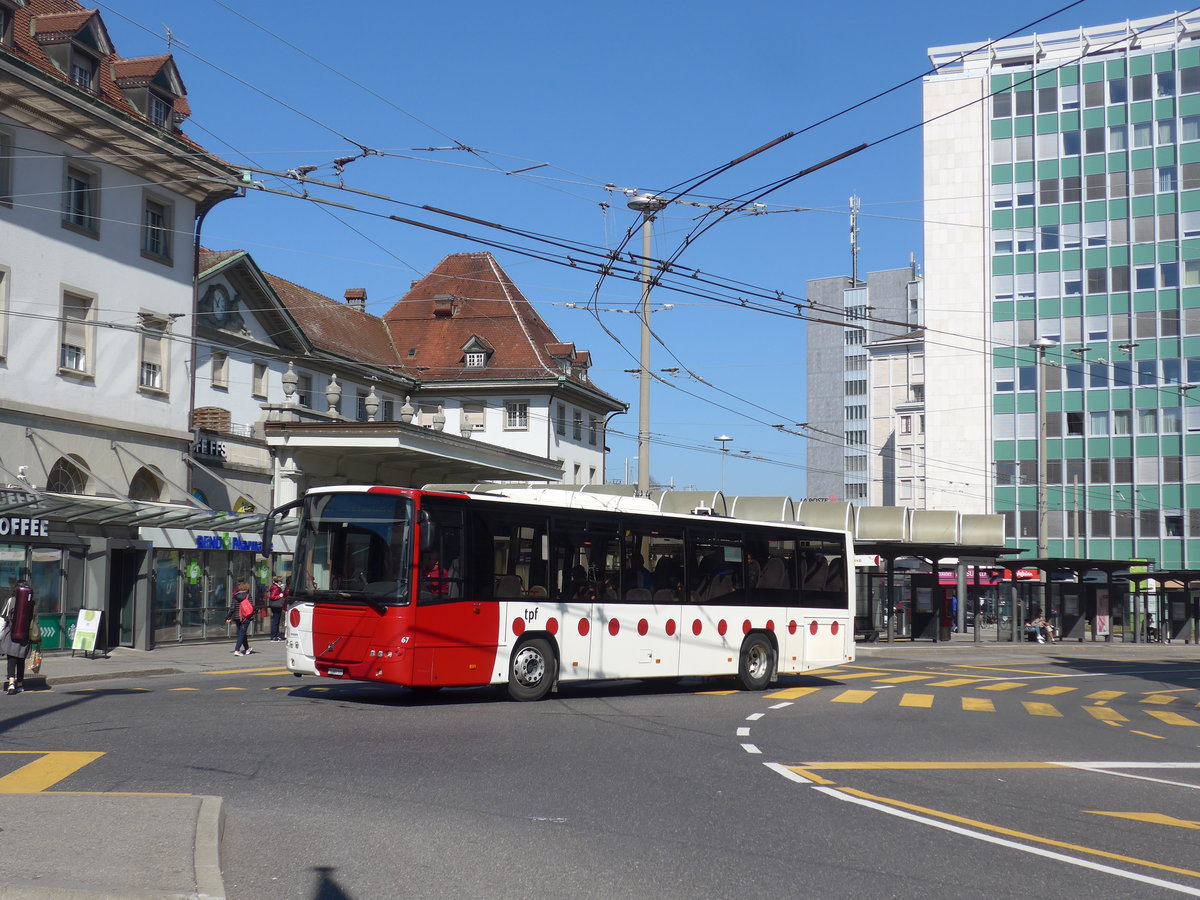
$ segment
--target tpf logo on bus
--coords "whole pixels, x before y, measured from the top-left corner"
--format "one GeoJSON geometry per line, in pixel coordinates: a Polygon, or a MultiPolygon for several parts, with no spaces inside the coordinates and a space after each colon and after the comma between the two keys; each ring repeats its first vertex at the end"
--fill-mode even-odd
{"type": "Polygon", "coordinates": [[[524,617],[526,621],[531,623],[537,619],[538,615],[538,609],[534,608],[535,609],[524,609],[524,617]]]}

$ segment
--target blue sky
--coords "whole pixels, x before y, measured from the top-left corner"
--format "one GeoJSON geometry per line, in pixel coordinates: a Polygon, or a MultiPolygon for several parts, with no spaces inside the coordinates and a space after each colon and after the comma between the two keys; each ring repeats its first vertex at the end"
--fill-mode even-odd
{"type": "MultiPolygon", "coordinates": [[[[429,205],[606,251],[641,221],[616,188],[662,191],[928,70],[928,47],[998,38],[1067,4],[1016,1],[990,6],[935,0],[921,4],[770,2],[611,2],[604,4],[446,2],[427,4],[374,0],[345,4],[293,0],[111,0],[97,4],[122,57],[163,53],[165,23],[179,43],[173,47],[194,113],[184,130],[207,149],[233,162],[274,170],[319,165],[312,177],[336,180],[332,160],[356,153],[355,143],[383,152],[345,165],[344,184],[418,206],[429,205]]],[[[394,214],[491,240],[512,241],[511,235],[400,205],[341,192],[312,192],[362,211],[336,210],[258,192],[217,206],[203,225],[206,247],[247,249],[265,270],[338,299],[350,287],[367,287],[370,311],[381,315],[445,254],[490,249],[561,339],[593,352],[595,382],[632,406],[629,414],[612,419],[610,478],[636,462],[637,384],[638,316],[604,311],[636,307],[637,282],[606,278],[592,310],[566,307],[592,299],[597,275],[385,219],[394,214]]],[[[675,305],[654,315],[653,370],[678,368],[652,389],[653,477],[682,486],[717,488],[722,472],[716,434],[732,435],[724,478],[726,493],[805,496],[805,440],[772,427],[805,421],[805,323],[656,288],[653,303],[675,305]]],[[[849,273],[848,197],[862,197],[860,273],[906,265],[911,252],[922,258],[920,130],[916,130],[801,179],[764,198],[769,214],[728,216],[682,252],[679,266],[803,299],[807,279],[849,273]]],[[[921,121],[919,82],[796,137],[721,175],[698,190],[714,202],[741,195],[921,121]]],[[[1035,28],[1042,33],[1171,14],[1154,4],[1086,0],[1035,28]]],[[[653,256],[673,254],[705,209],[680,203],[658,215],[653,256]]],[[[562,251],[524,239],[522,247],[562,251]]]]}

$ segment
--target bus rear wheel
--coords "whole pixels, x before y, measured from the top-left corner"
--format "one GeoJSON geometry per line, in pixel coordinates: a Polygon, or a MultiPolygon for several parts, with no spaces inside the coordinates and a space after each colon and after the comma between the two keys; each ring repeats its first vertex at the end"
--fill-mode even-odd
{"type": "Polygon", "coordinates": [[[774,650],[770,641],[764,634],[750,634],[743,642],[739,659],[738,681],[743,689],[749,691],[760,691],[767,688],[775,668],[774,650]]]}
{"type": "Polygon", "coordinates": [[[508,694],[511,699],[519,701],[534,701],[542,699],[548,694],[553,685],[556,666],[556,657],[550,642],[543,638],[532,638],[516,646],[510,661],[508,685],[508,694]]]}

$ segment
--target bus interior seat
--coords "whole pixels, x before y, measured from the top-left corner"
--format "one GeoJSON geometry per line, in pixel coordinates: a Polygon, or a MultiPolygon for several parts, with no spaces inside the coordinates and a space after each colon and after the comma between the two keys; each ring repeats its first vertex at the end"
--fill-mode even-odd
{"type": "Polygon", "coordinates": [[[825,590],[830,591],[840,591],[844,590],[845,579],[844,574],[845,569],[843,557],[835,557],[829,563],[825,586],[825,590]]]}
{"type": "Polygon", "coordinates": [[[763,589],[790,589],[787,567],[783,559],[772,555],[763,566],[758,580],[757,587],[763,589]]]}
{"type": "Polygon", "coordinates": [[[544,598],[548,596],[547,590],[544,586],[538,585],[534,585],[529,588],[528,595],[537,598],[544,598]]]}
{"type": "Polygon", "coordinates": [[[825,590],[828,576],[828,564],[826,558],[819,554],[813,554],[805,557],[804,568],[804,590],[819,591],[825,590]]]}
{"type": "Polygon", "coordinates": [[[652,602],[653,596],[651,591],[646,588],[632,588],[625,593],[625,602],[648,604],[652,602]]]}
{"type": "Polygon", "coordinates": [[[652,602],[659,605],[666,604],[672,604],[678,602],[675,591],[669,588],[661,588],[653,592],[652,602]]]}
{"type": "Polygon", "coordinates": [[[519,575],[513,574],[505,574],[497,577],[494,592],[494,597],[503,599],[520,598],[523,588],[523,584],[519,575]]]}

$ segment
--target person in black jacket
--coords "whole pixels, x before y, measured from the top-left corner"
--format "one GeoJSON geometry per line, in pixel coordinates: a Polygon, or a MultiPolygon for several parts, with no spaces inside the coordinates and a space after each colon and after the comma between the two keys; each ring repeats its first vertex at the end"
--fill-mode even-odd
{"type": "Polygon", "coordinates": [[[255,605],[247,581],[239,581],[231,600],[231,604],[227,612],[226,624],[237,622],[237,635],[233,654],[241,656],[256,652],[250,648],[248,641],[248,631],[251,623],[256,613],[255,605]]]}
{"type": "Polygon", "coordinates": [[[30,651],[29,628],[32,621],[34,604],[33,593],[28,581],[22,579],[16,583],[0,615],[0,650],[7,658],[6,693],[10,695],[22,692],[25,663],[30,651]]]}

